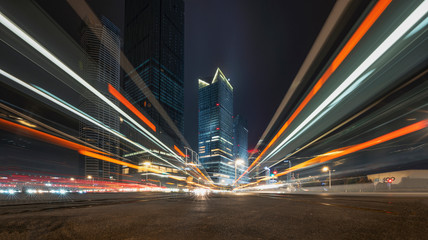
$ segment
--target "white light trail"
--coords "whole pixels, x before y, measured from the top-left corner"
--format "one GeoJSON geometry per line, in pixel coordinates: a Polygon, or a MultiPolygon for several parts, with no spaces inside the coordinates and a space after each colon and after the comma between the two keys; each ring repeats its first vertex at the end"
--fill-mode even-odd
{"type": "Polygon", "coordinates": [[[271,153],[266,156],[264,160],[266,160],[271,157],[277,153],[287,144],[293,139],[298,136],[303,132],[302,129],[341,94],[362,74],[376,61],[393,45],[421,19],[428,11],[428,0],[425,0],[382,42],[356,70],[334,91],[324,102],[320,105],[293,131],[274,149],[271,153]]]}
{"type": "MultiPolygon", "coordinates": [[[[135,130],[140,133],[143,134],[141,131],[132,124],[129,122],[125,120],[123,121],[128,124],[130,126],[135,130]]],[[[185,161],[181,158],[175,158],[180,162],[185,163],[185,161]]],[[[175,156],[173,155],[172,155],[173,157],[175,156]]]]}
{"type": "Polygon", "coordinates": [[[146,129],[139,124],[132,118],[92,86],[77,74],[40,44],[24,31],[9,19],[0,11],[0,22],[7,28],[36,50],[61,69],[78,82],[89,90],[94,94],[101,99],[118,112],[143,131],[147,137],[159,146],[165,150],[170,152],[178,159],[180,159],[180,156],[176,154],[173,150],[169,148],[146,129]]]}
{"type": "Polygon", "coordinates": [[[124,136],[124,135],[109,127],[78,109],[48,92],[30,85],[10,74],[0,69],[0,74],[6,77],[29,90],[34,92],[41,96],[62,107],[73,113],[90,122],[117,136],[124,140],[145,151],[147,151],[152,155],[156,157],[177,169],[181,169],[181,168],[172,164],[158,155],[153,153],[143,146],[137,143],[132,141],[124,136]]]}
{"type": "MultiPolygon", "coordinates": [[[[369,76],[376,70],[374,68],[366,73],[362,76],[349,87],[341,94],[319,114],[314,118],[312,122],[304,126],[304,128],[300,130],[302,132],[306,131],[308,129],[315,123],[324,116],[332,109],[342,100],[349,94],[354,90],[369,76]]],[[[300,135],[297,135],[293,137],[287,142],[290,142],[297,138],[300,135]]]]}

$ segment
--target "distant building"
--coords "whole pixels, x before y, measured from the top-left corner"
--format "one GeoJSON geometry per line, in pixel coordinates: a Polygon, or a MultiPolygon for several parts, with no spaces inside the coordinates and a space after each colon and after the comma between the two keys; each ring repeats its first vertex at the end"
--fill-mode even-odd
{"type": "MultiPolygon", "coordinates": [[[[184,2],[181,0],[126,0],[125,11],[124,53],[134,67],[136,71],[175,124],[182,134],[184,131],[184,2]]],[[[148,100],[145,95],[135,84],[128,74],[132,73],[126,73],[123,82],[123,88],[127,95],[131,98],[131,102],[141,108],[172,138],[179,139],[163,118],[148,100]]]]}
{"type": "MultiPolygon", "coordinates": [[[[108,84],[111,84],[114,88],[119,89],[120,83],[120,33],[118,28],[106,18],[102,16],[101,21],[101,25],[91,24],[83,28],[81,38],[82,46],[88,55],[83,65],[85,77],[93,86],[112,102],[118,104],[117,100],[113,96],[107,92],[108,84]]],[[[113,109],[95,95],[90,93],[86,94],[81,94],[86,98],[82,98],[80,107],[84,112],[113,129],[119,131],[120,125],[119,114],[113,109]]],[[[80,137],[87,142],[114,154],[118,154],[119,144],[119,139],[100,127],[88,124],[82,121],[80,124],[80,137]]],[[[84,172],[85,176],[91,176],[96,179],[118,179],[119,165],[86,156],[84,160],[84,172]]]]}
{"type": "Polygon", "coordinates": [[[199,79],[198,103],[199,107],[198,132],[199,152],[200,161],[214,182],[221,184],[232,184],[234,180],[234,160],[232,151],[233,147],[233,95],[233,88],[229,81],[218,67],[214,77],[210,78],[199,79]]]}
{"type": "MultiPolygon", "coordinates": [[[[236,115],[234,118],[233,125],[233,157],[235,161],[239,159],[244,161],[244,164],[238,166],[238,169],[237,173],[240,175],[245,171],[248,166],[248,129],[247,120],[245,119],[240,115],[236,115]]],[[[242,179],[246,181],[247,183],[247,179],[242,179]]]]}
{"type": "Polygon", "coordinates": [[[378,190],[382,184],[389,184],[394,185],[394,188],[400,188],[417,189],[421,188],[428,189],[428,170],[424,169],[413,169],[409,170],[405,170],[379,173],[367,175],[368,180],[374,183],[378,190]]]}

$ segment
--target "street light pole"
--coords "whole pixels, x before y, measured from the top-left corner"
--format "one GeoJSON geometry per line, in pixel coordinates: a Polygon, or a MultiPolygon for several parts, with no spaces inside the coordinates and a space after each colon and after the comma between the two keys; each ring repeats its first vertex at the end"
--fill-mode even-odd
{"type": "Polygon", "coordinates": [[[326,166],[322,168],[323,173],[324,172],[328,172],[329,174],[329,189],[331,189],[331,169],[328,169],[330,168],[326,166]]]}
{"type": "Polygon", "coordinates": [[[147,168],[152,164],[148,161],[147,161],[143,163],[146,167],[146,185],[148,182],[148,173],[147,168]]]}
{"type": "Polygon", "coordinates": [[[92,192],[94,192],[94,177],[93,179],[92,175],[88,175],[87,178],[91,180],[92,180],[92,192]]]}
{"type": "MultiPolygon", "coordinates": [[[[291,173],[288,173],[287,176],[287,182],[290,182],[291,180],[291,173]]],[[[292,163],[291,165],[291,160],[286,160],[283,162],[288,162],[289,164],[289,168],[290,170],[292,163]]]]}
{"type": "Polygon", "coordinates": [[[240,165],[244,163],[245,162],[241,159],[237,159],[236,161],[235,159],[235,183],[237,179],[237,165],[240,165]]]}
{"type": "MultiPolygon", "coordinates": [[[[270,168],[266,167],[264,167],[265,170],[267,174],[266,175],[268,178],[270,175],[270,168]]],[[[269,180],[266,180],[266,184],[269,184],[269,180]]]]}

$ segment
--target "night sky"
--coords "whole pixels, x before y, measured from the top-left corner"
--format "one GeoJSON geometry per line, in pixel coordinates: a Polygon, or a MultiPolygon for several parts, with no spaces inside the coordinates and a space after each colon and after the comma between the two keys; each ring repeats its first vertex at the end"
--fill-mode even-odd
{"type": "Polygon", "coordinates": [[[197,148],[197,78],[213,75],[217,66],[221,68],[226,77],[231,78],[231,83],[234,88],[234,114],[241,114],[248,120],[249,136],[249,149],[253,148],[261,136],[279,105],[312,45],[335,1],[306,0],[302,1],[263,0],[185,0],[185,136],[193,148],[197,148]]]}
{"type": "MultiPolygon", "coordinates": [[[[249,150],[255,146],[287,91],[302,62],[306,56],[330,11],[335,1],[331,0],[305,0],[295,1],[273,0],[185,0],[185,136],[192,148],[197,149],[197,79],[201,77],[212,76],[217,67],[221,68],[226,77],[230,78],[234,89],[234,114],[241,114],[248,120],[249,138],[249,150]]],[[[68,24],[80,20],[66,2],[55,2],[44,0],[38,0],[49,8],[53,8],[54,19],[78,40],[80,36],[80,24],[68,24]]],[[[124,23],[124,1],[110,0],[87,0],[89,4],[98,15],[105,15],[122,30],[124,23]]]]}

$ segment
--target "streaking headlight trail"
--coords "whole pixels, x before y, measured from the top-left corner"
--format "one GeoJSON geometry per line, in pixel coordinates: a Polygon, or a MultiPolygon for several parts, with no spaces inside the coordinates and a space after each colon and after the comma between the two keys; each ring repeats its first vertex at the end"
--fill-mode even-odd
{"type": "Polygon", "coordinates": [[[115,135],[122,139],[143,150],[148,152],[152,155],[161,160],[174,167],[174,168],[181,169],[177,166],[176,166],[165,160],[157,154],[153,153],[143,146],[142,145],[130,140],[120,133],[114,130],[88,115],[70,105],[62,100],[61,100],[49,93],[43,90],[37,88],[28,84],[23,81],[0,69],[0,74],[6,77],[24,87],[34,92],[43,97],[60,106],[75,114],[84,119],[98,126],[114,135],[115,135]]]}
{"type": "Polygon", "coordinates": [[[94,94],[127,119],[144,132],[145,136],[162,148],[167,151],[173,154],[176,159],[181,159],[179,155],[178,155],[137,122],[126,113],[117,106],[106,97],[87,82],[56,57],[24,31],[15,24],[2,13],[0,11],[0,22],[7,28],[28,44],[49,60],[56,65],[74,79],[89,90],[94,94]]]}
{"type": "Polygon", "coordinates": [[[371,53],[367,59],[363,61],[363,62],[332,94],[321,104],[293,131],[274,149],[271,153],[267,155],[265,159],[269,158],[275,154],[293,139],[301,134],[303,128],[334,101],[341,94],[345,91],[375,62],[390,48],[414,26],[428,11],[428,0],[425,0],[387,37],[376,49],[373,53],[371,53]]]}

